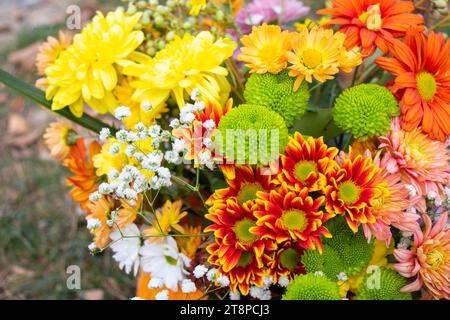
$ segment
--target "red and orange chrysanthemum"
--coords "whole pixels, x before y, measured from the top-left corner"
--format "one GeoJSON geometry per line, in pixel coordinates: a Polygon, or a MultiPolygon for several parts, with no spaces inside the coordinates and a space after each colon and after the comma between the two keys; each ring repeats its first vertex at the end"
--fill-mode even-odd
{"type": "Polygon", "coordinates": [[[274,182],[280,184],[284,182],[290,187],[301,189],[305,187],[310,191],[314,191],[323,190],[327,182],[326,173],[336,166],[335,158],[338,153],[338,149],[333,147],[329,148],[323,141],[323,137],[316,139],[310,137],[306,140],[300,133],[296,132],[293,138],[291,136],[285,150],[285,154],[281,156],[281,169],[274,182]]]}
{"type": "Polygon", "coordinates": [[[215,243],[208,246],[206,250],[210,255],[207,261],[213,265],[218,266],[218,274],[223,274],[229,277],[230,283],[230,287],[234,292],[238,288],[245,295],[249,294],[250,282],[258,286],[263,286],[263,278],[266,274],[265,266],[267,265],[271,258],[269,253],[276,249],[276,245],[273,241],[267,240],[262,240],[255,234],[250,229],[256,225],[256,219],[253,213],[255,210],[255,201],[249,201],[240,206],[235,197],[231,197],[223,200],[216,200],[205,217],[214,223],[206,228],[204,232],[214,232],[215,239],[215,243]]]}
{"type": "Polygon", "coordinates": [[[355,155],[351,149],[348,155],[341,155],[338,159],[339,166],[329,173],[328,184],[325,189],[326,199],[326,210],[331,214],[341,214],[345,215],[349,227],[355,232],[357,232],[359,224],[372,223],[377,222],[371,210],[371,202],[380,196],[380,190],[377,188],[379,183],[381,173],[381,169],[374,164],[371,155],[355,155]]]}
{"type": "Polygon", "coordinates": [[[380,57],[375,60],[378,65],[391,73],[396,77],[390,89],[396,95],[400,102],[402,128],[407,131],[411,131],[416,128],[421,127],[422,131],[435,140],[445,141],[450,134],[450,71],[450,40],[445,41],[442,33],[431,33],[426,35],[416,30],[410,30],[407,34],[404,42],[392,40],[389,48],[393,58],[380,57]]]}
{"type": "Polygon", "coordinates": [[[331,237],[330,231],[322,225],[334,214],[328,214],[320,210],[325,201],[325,197],[321,196],[315,199],[310,196],[307,187],[300,190],[290,190],[285,182],[279,188],[266,192],[259,192],[254,214],[257,219],[256,226],[251,228],[251,232],[258,235],[262,239],[270,239],[275,241],[279,244],[291,240],[296,241],[301,248],[322,251],[322,246],[320,236],[331,237]]]}
{"type": "Polygon", "coordinates": [[[306,272],[304,266],[301,262],[301,257],[304,251],[304,250],[297,242],[293,241],[288,241],[279,246],[272,259],[268,265],[269,271],[268,275],[273,277],[275,283],[277,283],[280,277],[287,277],[291,279],[296,275],[300,274],[304,274],[306,272]]]}
{"type": "Polygon", "coordinates": [[[91,142],[87,156],[86,154],[86,149],[84,139],[79,138],[74,146],[70,150],[69,157],[66,159],[65,164],[74,175],[67,178],[67,184],[74,187],[70,190],[70,194],[73,200],[80,203],[80,207],[85,210],[89,201],[89,195],[97,190],[99,185],[92,159],[96,154],[100,153],[101,147],[96,141],[91,142]]]}
{"type": "Polygon", "coordinates": [[[257,191],[268,191],[271,187],[272,175],[263,175],[260,168],[253,169],[253,167],[249,165],[242,165],[240,166],[222,166],[222,170],[229,187],[216,190],[207,201],[206,205],[212,205],[216,199],[226,199],[230,197],[236,197],[238,203],[242,205],[248,201],[257,199],[257,191]],[[229,167],[234,167],[231,171],[229,167]]]}
{"type": "Polygon", "coordinates": [[[338,31],[346,33],[346,46],[350,49],[356,46],[362,47],[361,55],[370,56],[379,48],[387,54],[388,50],[387,39],[394,37],[396,38],[404,36],[407,30],[411,27],[416,27],[423,29],[422,25],[424,21],[421,16],[411,13],[415,8],[414,3],[410,1],[386,0],[331,0],[332,4],[331,8],[322,9],[317,12],[319,14],[329,15],[333,18],[325,25],[340,25],[338,31]]]}
{"type": "Polygon", "coordinates": [[[212,139],[221,119],[225,115],[230,111],[233,105],[233,100],[229,99],[223,107],[216,103],[209,101],[205,102],[205,110],[194,112],[195,118],[192,123],[188,128],[177,128],[172,131],[173,136],[179,139],[183,139],[185,143],[184,145],[186,150],[185,157],[186,160],[195,160],[196,165],[197,164],[203,153],[209,153],[210,157],[214,159],[215,155],[214,150],[209,146],[205,145],[205,139],[212,139]],[[209,120],[213,120],[216,128],[210,129],[205,128],[204,123],[209,120]]]}

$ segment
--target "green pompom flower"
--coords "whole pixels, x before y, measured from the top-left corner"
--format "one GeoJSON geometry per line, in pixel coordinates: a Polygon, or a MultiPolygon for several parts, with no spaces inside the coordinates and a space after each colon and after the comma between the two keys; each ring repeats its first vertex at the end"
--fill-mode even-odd
{"type": "Polygon", "coordinates": [[[390,128],[390,121],[391,117],[398,116],[400,113],[396,99],[387,88],[374,84],[362,84],[357,86],[346,89],[336,100],[333,112],[334,119],[337,125],[346,131],[351,132],[356,137],[364,140],[373,136],[379,136],[387,134],[390,128]]]}
{"type": "Polygon", "coordinates": [[[294,120],[302,116],[306,109],[310,96],[306,82],[303,83],[295,93],[293,90],[295,78],[288,76],[288,72],[286,71],[276,75],[270,73],[262,74],[252,74],[248,80],[245,87],[244,96],[248,104],[261,105],[276,112],[283,117],[287,125],[291,126],[294,120]]]}
{"type": "Polygon", "coordinates": [[[330,279],[334,281],[338,280],[339,273],[344,272],[348,277],[356,275],[369,265],[374,250],[374,240],[369,244],[363,233],[359,232],[355,234],[350,230],[342,217],[336,217],[330,221],[325,225],[332,235],[332,238],[323,240],[323,253],[321,254],[316,250],[309,250],[305,251],[302,257],[302,261],[308,273],[313,273],[317,271],[321,271],[330,279]]]}
{"type": "Polygon", "coordinates": [[[334,282],[330,280],[326,277],[312,274],[308,274],[304,275],[298,275],[292,280],[283,296],[282,300],[340,300],[339,289],[338,285],[334,282]]]}
{"type": "Polygon", "coordinates": [[[405,292],[400,292],[401,288],[408,284],[408,280],[393,270],[383,268],[379,269],[374,269],[372,273],[367,273],[357,290],[355,298],[357,300],[412,300],[412,296],[411,293],[405,292]]]}
{"type": "Polygon", "coordinates": [[[228,112],[221,120],[218,127],[220,135],[216,136],[216,144],[219,151],[225,156],[227,160],[233,159],[239,163],[260,164],[266,164],[276,159],[286,146],[288,137],[288,130],[282,117],[275,112],[262,106],[243,104],[228,112]]]}

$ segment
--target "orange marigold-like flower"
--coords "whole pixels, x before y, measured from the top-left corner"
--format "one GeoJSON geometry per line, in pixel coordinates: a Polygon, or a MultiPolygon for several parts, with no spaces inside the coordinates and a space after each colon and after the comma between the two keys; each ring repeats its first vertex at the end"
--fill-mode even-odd
{"type": "Polygon", "coordinates": [[[89,150],[86,158],[86,150],[83,138],[79,138],[74,146],[70,149],[70,154],[65,163],[68,168],[74,175],[67,178],[67,184],[74,187],[70,190],[70,194],[73,200],[80,203],[80,206],[84,211],[89,200],[89,195],[97,190],[99,185],[98,180],[92,160],[94,156],[100,152],[101,148],[97,141],[93,141],[89,146],[89,150]]]}
{"type": "Polygon", "coordinates": [[[328,178],[328,184],[325,188],[326,200],[326,210],[331,214],[341,214],[345,215],[349,227],[356,233],[360,223],[375,223],[376,220],[371,210],[371,202],[379,196],[380,190],[376,188],[378,186],[381,173],[381,169],[374,164],[370,155],[354,155],[351,149],[348,155],[342,155],[338,160],[339,166],[330,171],[328,178]]]}
{"type": "Polygon", "coordinates": [[[398,38],[404,36],[407,30],[412,26],[423,29],[422,25],[424,21],[421,16],[411,13],[415,8],[414,3],[410,1],[386,0],[331,0],[332,4],[331,8],[322,9],[317,12],[318,14],[329,15],[333,18],[325,25],[340,25],[338,31],[343,32],[347,35],[345,42],[348,49],[350,49],[356,46],[362,47],[362,54],[366,56],[370,56],[375,52],[377,47],[387,54],[388,50],[387,39],[394,37],[398,38]]]}
{"type": "Polygon", "coordinates": [[[241,49],[241,54],[239,54],[237,59],[246,63],[246,66],[250,68],[250,72],[254,73],[263,74],[268,72],[276,74],[286,68],[287,64],[286,52],[290,51],[291,45],[291,35],[288,30],[282,31],[280,27],[276,25],[268,25],[264,23],[264,24],[258,27],[254,26],[250,34],[242,37],[241,41],[244,46],[241,49]]]}
{"type": "Polygon", "coordinates": [[[109,236],[112,232],[118,228],[122,228],[133,222],[136,218],[138,210],[140,206],[140,200],[135,207],[130,206],[126,201],[116,201],[112,198],[108,196],[103,196],[97,201],[87,203],[87,211],[86,220],[93,219],[97,219],[100,223],[100,225],[90,230],[94,236],[94,240],[98,248],[104,248],[111,240],[109,236]],[[112,225],[108,225],[108,220],[114,221],[112,225]]]}
{"type": "Polygon", "coordinates": [[[415,281],[400,290],[406,292],[418,291],[423,287],[436,299],[450,299],[450,228],[446,226],[448,219],[448,213],[444,212],[433,227],[430,217],[426,214],[422,216],[425,224],[425,230],[423,231],[418,227],[414,233],[414,242],[412,250],[400,249],[396,249],[393,254],[399,262],[393,266],[401,275],[408,278],[417,276],[415,281]]]}
{"type": "Polygon", "coordinates": [[[396,76],[390,89],[396,95],[400,102],[402,128],[407,131],[411,131],[419,127],[433,139],[445,141],[450,134],[450,58],[450,40],[445,41],[442,33],[431,33],[427,35],[411,29],[407,34],[404,42],[393,40],[390,47],[393,58],[382,57],[376,58],[376,63],[381,67],[396,76]]]}
{"type": "Polygon", "coordinates": [[[50,124],[43,135],[45,143],[50,151],[51,156],[58,160],[62,162],[66,160],[69,155],[72,144],[73,145],[76,143],[77,135],[72,126],[72,125],[64,121],[58,121],[50,124]]]}
{"type": "Polygon", "coordinates": [[[338,153],[338,149],[333,147],[328,147],[323,141],[323,137],[316,139],[310,137],[306,139],[297,131],[294,136],[290,138],[285,150],[285,154],[281,156],[281,166],[280,171],[273,183],[281,184],[283,181],[290,187],[301,189],[305,187],[310,191],[314,191],[323,190],[327,183],[326,176],[327,172],[336,166],[335,158],[338,153]]]}
{"type": "Polygon", "coordinates": [[[218,274],[222,274],[229,277],[231,290],[235,292],[238,287],[245,296],[249,293],[250,281],[257,286],[262,286],[264,277],[267,271],[265,267],[270,260],[269,253],[276,249],[275,242],[268,240],[262,240],[255,234],[250,229],[256,225],[256,219],[253,213],[255,210],[255,201],[249,201],[240,206],[234,196],[230,198],[216,201],[205,217],[214,223],[206,228],[204,232],[214,232],[215,239],[215,243],[208,246],[206,250],[210,255],[207,261],[213,265],[218,266],[218,274]]]}
{"type": "Polygon", "coordinates": [[[321,236],[332,237],[328,229],[322,225],[332,216],[320,210],[325,201],[325,197],[321,196],[315,199],[310,196],[306,187],[300,190],[290,190],[285,182],[280,187],[269,192],[259,192],[254,214],[257,219],[256,223],[257,227],[253,227],[249,230],[263,239],[270,239],[275,241],[279,244],[291,240],[296,241],[301,248],[313,250],[317,248],[321,253],[322,247],[321,236]]]}
{"type": "Polygon", "coordinates": [[[229,187],[216,190],[206,202],[207,205],[213,205],[215,200],[220,199],[226,199],[230,197],[236,197],[238,203],[242,205],[248,201],[254,200],[258,197],[256,195],[258,191],[268,191],[271,187],[272,176],[263,174],[262,173],[260,168],[253,169],[251,165],[242,165],[240,166],[235,166],[233,171],[226,169],[222,170],[229,187]]]}

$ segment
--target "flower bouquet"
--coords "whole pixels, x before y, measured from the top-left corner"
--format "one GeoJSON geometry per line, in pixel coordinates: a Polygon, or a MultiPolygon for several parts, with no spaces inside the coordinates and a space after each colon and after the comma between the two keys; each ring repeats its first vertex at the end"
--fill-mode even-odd
{"type": "Polygon", "coordinates": [[[52,156],[72,173],[67,179],[71,198],[85,211],[86,225],[94,240],[88,247],[92,254],[111,253],[121,270],[137,277],[136,299],[185,300],[209,299],[370,300],[450,299],[450,230],[447,225],[450,202],[450,172],[448,144],[450,131],[450,42],[437,30],[448,25],[448,1],[330,0],[316,11],[318,1],[278,0],[228,1],[214,0],[128,1],[128,7],[97,14],[79,32],[62,31],[41,46],[36,63],[40,78],[33,87],[1,70],[0,81],[67,119],[52,123],[43,136],[52,156]]]}

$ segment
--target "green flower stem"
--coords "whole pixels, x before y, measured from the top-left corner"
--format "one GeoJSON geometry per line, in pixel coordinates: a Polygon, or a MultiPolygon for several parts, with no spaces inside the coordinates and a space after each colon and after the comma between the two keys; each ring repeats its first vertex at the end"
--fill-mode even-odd
{"type": "MultiPolygon", "coordinates": [[[[51,108],[52,102],[46,99],[43,91],[29,84],[7,72],[0,68],[0,82],[4,83],[4,84],[17,92],[24,97],[28,98],[37,103],[50,110],[52,110],[51,108]]],[[[83,127],[88,129],[98,134],[102,128],[109,128],[113,134],[116,130],[116,129],[85,113],[79,118],[72,114],[68,107],[54,112],[83,127]]]]}

